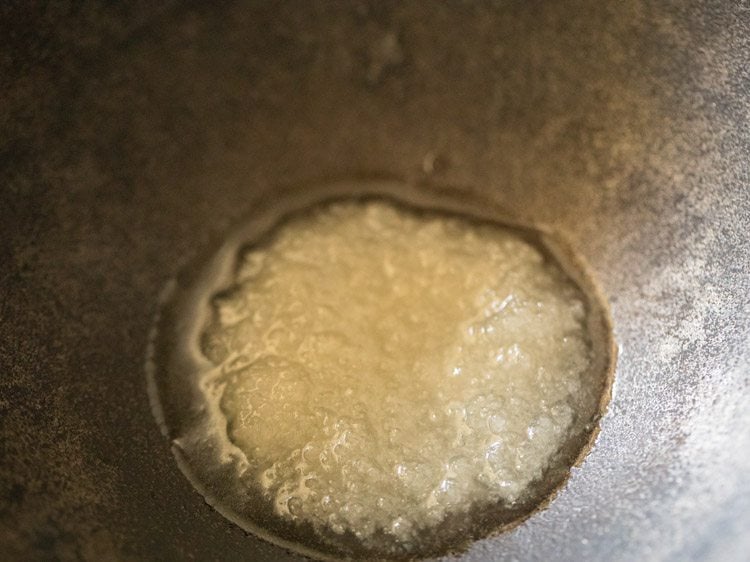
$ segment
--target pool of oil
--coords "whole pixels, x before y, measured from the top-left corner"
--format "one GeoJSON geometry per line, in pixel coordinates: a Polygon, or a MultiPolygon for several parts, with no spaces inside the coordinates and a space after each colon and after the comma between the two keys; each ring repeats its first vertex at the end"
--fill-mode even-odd
{"type": "Polygon", "coordinates": [[[515,222],[491,203],[453,192],[386,182],[358,181],[286,191],[259,202],[219,249],[196,261],[166,287],[150,341],[147,370],[152,408],[183,472],[218,512],[258,537],[312,558],[409,559],[459,552],[473,540],[506,530],[546,505],[590,447],[609,396],[614,359],[612,333],[606,307],[581,259],[556,236],[515,222]]]}

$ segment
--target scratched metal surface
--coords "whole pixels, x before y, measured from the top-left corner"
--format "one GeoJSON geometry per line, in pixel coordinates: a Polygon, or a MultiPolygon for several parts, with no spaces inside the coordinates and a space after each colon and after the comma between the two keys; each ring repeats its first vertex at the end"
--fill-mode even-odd
{"type": "Polygon", "coordinates": [[[272,198],[277,187],[368,174],[482,193],[523,219],[556,228],[572,241],[589,262],[610,302],[620,351],[614,395],[595,448],[550,507],[510,533],[474,544],[465,560],[746,560],[750,551],[750,170],[750,9],[746,2],[521,2],[509,1],[428,4],[417,2],[166,3],[157,8],[144,1],[115,9],[94,3],[0,6],[0,385],[0,550],[4,559],[175,560],[297,559],[240,531],[205,504],[179,471],[149,411],[143,368],[147,338],[160,290],[186,263],[213,247],[258,197],[272,198]]]}

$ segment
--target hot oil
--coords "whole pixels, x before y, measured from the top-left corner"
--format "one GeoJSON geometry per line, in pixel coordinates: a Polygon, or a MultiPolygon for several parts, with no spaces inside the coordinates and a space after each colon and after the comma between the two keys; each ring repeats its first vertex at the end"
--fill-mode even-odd
{"type": "Polygon", "coordinates": [[[564,481],[570,467],[588,446],[608,393],[612,354],[608,320],[578,262],[563,257],[533,230],[509,227],[449,204],[397,185],[362,188],[337,186],[333,192],[306,193],[251,220],[200,274],[183,281],[165,307],[154,346],[152,397],[173,439],[181,466],[217,509],[245,528],[282,546],[315,556],[404,557],[432,555],[451,551],[527,516],[564,481]]]}

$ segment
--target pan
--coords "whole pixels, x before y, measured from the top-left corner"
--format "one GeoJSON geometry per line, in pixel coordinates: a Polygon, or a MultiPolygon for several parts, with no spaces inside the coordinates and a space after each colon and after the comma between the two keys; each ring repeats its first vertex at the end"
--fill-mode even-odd
{"type": "Polygon", "coordinates": [[[116,6],[97,2],[8,5],[0,8],[0,230],[0,553],[5,560],[295,560],[301,557],[248,535],[209,506],[180,471],[150,411],[144,366],[151,327],[164,286],[224,239],[260,200],[267,207],[288,187],[369,177],[490,200],[518,220],[561,233],[582,255],[609,303],[619,353],[612,398],[591,451],[550,505],[509,532],[474,542],[462,560],[746,560],[750,551],[750,194],[750,65],[750,13],[742,2],[487,1],[435,3],[395,2],[142,2],[116,6]]]}

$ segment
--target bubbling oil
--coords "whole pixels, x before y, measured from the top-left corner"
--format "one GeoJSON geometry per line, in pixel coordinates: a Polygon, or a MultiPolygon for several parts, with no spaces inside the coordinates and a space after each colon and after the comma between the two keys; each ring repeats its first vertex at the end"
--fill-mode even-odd
{"type": "MultiPolygon", "coordinates": [[[[401,558],[445,552],[529,514],[559,484],[593,432],[608,385],[602,334],[591,326],[603,326],[602,312],[549,251],[525,232],[493,222],[406,205],[384,198],[330,200],[291,214],[256,239],[234,248],[234,267],[225,271],[218,293],[214,284],[189,332],[197,359],[189,377],[195,383],[191,415],[176,414],[182,423],[167,425],[183,467],[217,508],[258,535],[309,555],[401,558]]],[[[180,361],[172,361],[167,370],[174,379],[180,361]]],[[[161,405],[163,390],[154,381],[156,399],[161,405]]]]}

